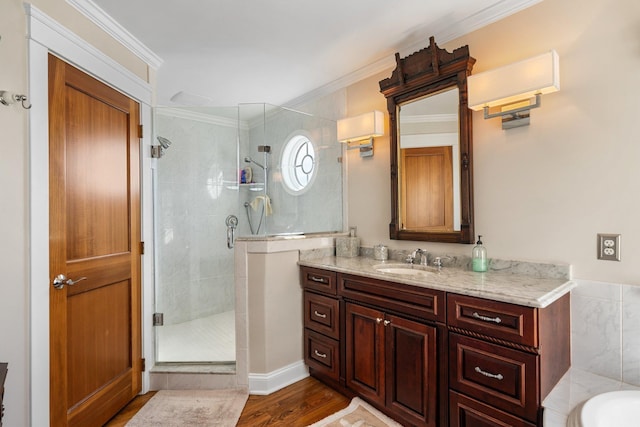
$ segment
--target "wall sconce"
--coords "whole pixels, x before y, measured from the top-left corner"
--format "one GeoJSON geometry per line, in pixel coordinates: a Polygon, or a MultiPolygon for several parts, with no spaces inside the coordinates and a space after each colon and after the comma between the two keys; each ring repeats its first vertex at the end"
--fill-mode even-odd
{"type": "Polygon", "coordinates": [[[559,60],[557,51],[553,50],[544,54],[540,55],[468,77],[469,108],[475,111],[484,110],[484,119],[502,117],[502,129],[507,129],[529,125],[530,121],[529,110],[541,106],[541,95],[558,91],[560,87],[559,78],[559,60]],[[500,107],[500,111],[490,114],[489,109],[493,107],[500,107]],[[535,103],[531,102],[535,96],[535,103]]]}
{"type": "Polygon", "coordinates": [[[368,157],[373,156],[373,138],[384,134],[384,114],[380,111],[374,111],[356,116],[338,120],[337,125],[337,138],[339,141],[347,144],[347,149],[360,149],[360,157],[368,157]],[[356,144],[350,144],[353,142],[359,142],[356,144]]]}
{"type": "Polygon", "coordinates": [[[9,106],[18,102],[21,102],[23,109],[30,109],[32,104],[26,105],[27,99],[26,95],[15,94],[4,90],[0,92],[0,104],[7,106],[9,106]]]}

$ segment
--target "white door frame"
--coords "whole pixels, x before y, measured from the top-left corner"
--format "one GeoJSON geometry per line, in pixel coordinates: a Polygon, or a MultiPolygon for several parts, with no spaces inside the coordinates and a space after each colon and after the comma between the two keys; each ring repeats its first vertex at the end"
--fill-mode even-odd
{"type": "MultiPolygon", "coordinates": [[[[141,176],[142,238],[145,243],[145,255],[142,260],[142,316],[143,356],[148,361],[147,366],[153,366],[152,328],[149,320],[153,311],[153,218],[150,146],[151,142],[151,114],[152,86],[86,42],[32,5],[25,4],[28,27],[28,56],[29,96],[32,106],[29,119],[29,302],[30,345],[29,356],[30,426],[48,426],[49,422],[49,293],[51,285],[49,275],[49,234],[48,83],[48,54],[52,53],[96,78],[126,94],[140,103],[141,123],[147,130],[141,143],[141,176]]],[[[143,392],[149,391],[149,371],[143,373],[143,392]]]]}

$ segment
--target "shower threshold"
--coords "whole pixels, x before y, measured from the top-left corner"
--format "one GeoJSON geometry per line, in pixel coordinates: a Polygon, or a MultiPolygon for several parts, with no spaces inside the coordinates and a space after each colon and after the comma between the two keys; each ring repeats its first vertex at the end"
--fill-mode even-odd
{"type": "Polygon", "coordinates": [[[187,363],[181,362],[179,363],[158,363],[151,369],[150,373],[195,373],[218,374],[236,374],[236,362],[211,362],[203,363],[189,362],[187,363]]]}

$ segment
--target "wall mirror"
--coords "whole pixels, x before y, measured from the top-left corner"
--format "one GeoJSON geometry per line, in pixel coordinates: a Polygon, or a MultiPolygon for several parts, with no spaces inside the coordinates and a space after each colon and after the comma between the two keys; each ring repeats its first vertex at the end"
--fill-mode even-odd
{"type": "Polygon", "coordinates": [[[404,58],[396,54],[396,67],[390,78],[379,81],[381,92],[385,95],[390,118],[391,168],[391,210],[390,239],[457,243],[474,243],[473,206],[472,120],[467,100],[467,77],[471,72],[475,60],[469,54],[468,45],[449,52],[439,48],[431,36],[429,46],[404,58]]]}

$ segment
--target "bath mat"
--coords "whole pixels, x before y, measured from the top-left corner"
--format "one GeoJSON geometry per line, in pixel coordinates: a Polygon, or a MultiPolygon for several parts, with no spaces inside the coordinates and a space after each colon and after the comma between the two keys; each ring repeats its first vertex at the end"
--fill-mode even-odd
{"type": "Polygon", "coordinates": [[[130,427],[176,427],[180,426],[219,427],[232,427],[236,425],[249,395],[243,390],[159,390],[125,426],[130,427]]]}
{"type": "Polygon", "coordinates": [[[383,414],[359,398],[353,398],[353,399],[348,407],[314,424],[308,427],[402,427],[402,425],[383,414]]]}

